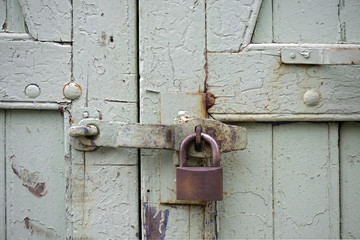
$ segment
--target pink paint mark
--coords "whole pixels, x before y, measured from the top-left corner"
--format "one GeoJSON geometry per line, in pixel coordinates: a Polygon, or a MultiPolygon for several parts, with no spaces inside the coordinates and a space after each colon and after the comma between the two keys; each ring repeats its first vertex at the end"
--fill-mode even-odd
{"type": "Polygon", "coordinates": [[[46,189],[46,182],[44,181],[39,181],[39,178],[36,173],[31,173],[25,168],[21,170],[19,166],[18,168],[13,162],[12,164],[12,169],[15,175],[17,175],[22,181],[23,186],[25,186],[30,192],[36,196],[41,197],[46,195],[48,191],[46,189]]]}

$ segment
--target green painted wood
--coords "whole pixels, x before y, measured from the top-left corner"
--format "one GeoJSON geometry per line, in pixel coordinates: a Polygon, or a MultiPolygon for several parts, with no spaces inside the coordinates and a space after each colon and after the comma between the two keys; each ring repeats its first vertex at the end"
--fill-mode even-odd
{"type": "Polygon", "coordinates": [[[332,121],[341,115],[347,116],[360,113],[360,103],[358,78],[360,71],[360,65],[326,65],[322,66],[281,64],[279,53],[280,45],[274,46],[254,46],[241,53],[209,53],[208,58],[209,73],[207,82],[209,91],[215,95],[216,101],[213,107],[208,110],[212,114],[231,114],[238,115],[240,120],[242,115],[254,114],[255,119],[257,114],[269,114],[270,116],[267,121],[272,118],[270,114],[291,115],[300,121],[309,120],[300,116],[304,114],[329,114],[328,120],[332,121]],[[308,90],[316,91],[319,95],[318,102],[308,105],[304,99],[308,90]]]}
{"type": "Polygon", "coordinates": [[[262,3],[257,20],[256,25],[252,39],[252,43],[269,43],[273,41],[273,17],[272,15],[273,11],[272,6],[273,0],[263,0],[262,3]]]}
{"type": "Polygon", "coordinates": [[[300,0],[296,1],[280,0],[273,0],[273,19],[274,41],[278,43],[337,43],[340,39],[340,29],[338,15],[338,8],[339,0],[320,0],[314,1],[300,0]]]}
{"type": "Polygon", "coordinates": [[[5,216],[6,208],[6,200],[5,196],[6,188],[6,179],[5,168],[6,164],[5,149],[5,139],[6,135],[5,126],[5,111],[1,110],[0,111],[0,238],[5,239],[6,227],[6,220],[5,216]]]}
{"type": "Polygon", "coordinates": [[[339,1],[340,15],[339,17],[342,24],[344,39],[342,40],[348,43],[359,43],[360,41],[360,31],[359,27],[360,23],[360,18],[359,14],[360,6],[360,2],[356,0],[348,0],[344,1],[339,1]]]}
{"type": "Polygon", "coordinates": [[[360,179],[359,175],[360,167],[360,154],[359,150],[360,142],[359,136],[360,132],[360,124],[355,122],[341,123],[340,132],[340,145],[341,181],[340,185],[341,193],[341,237],[345,239],[356,239],[360,238],[360,228],[359,224],[360,218],[360,179]]]}
{"type": "MultiPolygon", "coordinates": [[[[83,93],[81,97],[72,104],[72,116],[77,118],[75,122],[82,118],[81,108],[90,107],[97,110],[103,120],[127,122],[137,122],[137,69],[136,8],[135,1],[116,1],[96,2],[85,0],[73,1],[73,80],[81,86],[83,93]]],[[[71,238],[108,239],[134,239],[139,235],[139,227],[138,162],[137,150],[100,148],[94,151],[85,153],[72,149],[72,185],[73,191],[72,211],[73,215],[71,220],[73,229],[71,238]]]]}
{"type": "Polygon", "coordinates": [[[19,5],[19,0],[7,0],[6,7],[6,31],[8,32],[25,33],[26,31],[25,22],[20,4],[19,5]]]}
{"type": "Polygon", "coordinates": [[[66,205],[65,200],[66,182],[65,178],[63,117],[59,112],[41,111],[7,111],[6,120],[6,186],[7,236],[16,239],[64,239],[66,235],[66,205]]]}
{"type": "Polygon", "coordinates": [[[72,9],[71,2],[66,0],[54,1],[39,2],[35,2],[30,0],[8,0],[11,1],[15,1],[20,3],[22,14],[26,22],[27,29],[29,33],[34,38],[41,41],[71,42],[72,22],[72,9]]]}
{"type": "Polygon", "coordinates": [[[24,101],[59,102],[65,101],[62,91],[64,85],[71,80],[71,46],[54,43],[47,43],[23,39],[23,41],[14,41],[11,38],[6,40],[0,40],[0,49],[1,53],[0,58],[0,82],[1,86],[0,93],[0,101],[24,101]],[[39,89],[39,95],[32,97],[24,91],[28,85],[36,85],[39,89]]]}
{"type": "Polygon", "coordinates": [[[6,2],[7,4],[6,0],[0,0],[0,32],[4,32],[6,29],[4,25],[6,22],[6,2]]]}
{"type": "Polygon", "coordinates": [[[273,234],[272,200],[273,196],[272,189],[272,124],[250,123],[240,125],[247,129],[248,140],[248,144],[245,150],[221,154],[221,164],[223,168],[224,180],[224,200],[217,202],[218,214],[218,235],[219,239],[267,239],[272,238],[273,234]]]}
{"type": "MultiPolygon", "coordinates": [[[[139,36],[140,106],[140,123],[160,123],[170,118],[170,114],[162,120],[161,103],[161,92],[186,92],[195,93],[204,91],[206,74],[205,43],[205,1],[192,2],[188,1],[168,1],[159,0],[155,1],[139,1],[139,36]]],[[[206,214],[207,210],[215,212],[208,207],[193,207],[186,205],[161,205],[161,167],[161,162],[166,160],[164,151],[141,150],[141,201],[143,221],[143,239],[159,239],[162,235],[166,239],[181,239],[214,238],[214,222],[209,220],[211,216],[206,214]],[[159,217],[152,218],[151,212],[159,217]],[[168,218],[165,214],[167,210],[168,218]]],[[[168,181],[173,181],[173,177],[169,177],[168,181]]],[[[168,167],[176,168],[174,164],[168,167]]]]}
{"type": "Polygon", "coordinates": [[[294,123],[290,124],[282,124],[274,126],[273,134],[274,198],[274,238],[340,238],[339,228],[340,224],[339,220],[339,164],[337,142],[338,144],[338,128],[337,124],[316,123],[294,123]]]}
{"type": "MultiPolygon", "coordinates": [[[[207,51],[214,51],[231,52],[238,51],[247,46],[250,42],[255,26],[262,0],[242,1],[232,0],[208,0],[206,3],[206,27],[207,51]]],[[[268,1],[270,0],[263,0],[268,1]]]]}
{"type": "Polygon", "coordinates": [[[137,167],[125,166],[117,166],[105,165],[99,166],[90,164],[85,166],[86,168],[85,176],[84,213],[83,219],[85,232],[88,237],[93,238],[94,235],[96,239],[105,239],[110,236],[114,239],[135,239],[138,235],[138,202],[137,198],[138,188],[138,172],[137,167]]]}

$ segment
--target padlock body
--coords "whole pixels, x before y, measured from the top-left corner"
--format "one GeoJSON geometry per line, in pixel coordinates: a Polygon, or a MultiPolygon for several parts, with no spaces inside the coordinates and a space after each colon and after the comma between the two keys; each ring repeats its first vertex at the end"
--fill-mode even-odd
{"type": "Polygon", "coordinates": [[[195,200],[214,201],[218,201],[223,199],[223,173],[221,167],[176,167],[176,194],[178,200],[195,200]]]}

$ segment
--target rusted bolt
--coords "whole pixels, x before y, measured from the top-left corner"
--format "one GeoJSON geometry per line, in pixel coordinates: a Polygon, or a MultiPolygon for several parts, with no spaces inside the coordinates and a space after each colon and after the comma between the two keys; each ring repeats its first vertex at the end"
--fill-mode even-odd
{"type": "Polygon", "coordinates": [[[293,60],[296,56],[296,54],[292,52],[291,54],[290,52],[290,56],[293,60]]]}
{"type": "Polygon", "coordinates": [[[320,95],[316,90],[312,89],[307,91],[306,91],[303,97],[303,100],[305,104],[310,106],[318,104],[318,103],[320,99],[320,95]]]}
{"type": "Polygon", "coordinates": [[[79,98],[81,95],[82,91],[81,86],[74,82],[69,82],[65,84],[63,90],[63,95],[67,98],[71,100],[73,100],[79,98]]]}
{"type": "Polygon", "coordinates": [[[210,92],[206,92],[206,105],[207,109],[211,108],[215,103],[215,96],[210,92]]]}
{"type": "Polygon", "coordinates": [[[26,86],[25,90],[25,94],[30,98],[37,98],[40,94],[40,88],[35,84],[29,84],[31,85],[26,86]]]}

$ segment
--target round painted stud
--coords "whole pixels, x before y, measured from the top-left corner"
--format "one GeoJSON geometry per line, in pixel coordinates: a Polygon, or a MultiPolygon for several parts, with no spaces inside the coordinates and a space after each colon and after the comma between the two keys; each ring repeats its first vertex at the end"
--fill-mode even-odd
{"type": "Polygon", "coordinates": [[[63,95],[67,98],[71,100],[73,100],[79,98],[81,96],[82,90],[80,86],[76,83],[72,82],[69,82],[65,84],[63,90],[63,95]]]}
{"type": "Polygon", "coordinates": [[[294,59],[296,56],[296,54],[292,52],[291,54],[290,52],[290,58],[294,59]]]}
{"type": "Polygon", "coordinates": [[[307,91],[306,91],[303,97],[303,100],[305,104],[310,106],[315,105],[319,102],[320,98],[320,95],[316,90],[312,89],[307,91]]]}
{"type": "Polygon", "coordinates": [[[37,98],[40,94],[40,88],[35,84],[29,84],[31,85],[26,86],[25,90],[25,94],[30,98],[37,98]]]}

